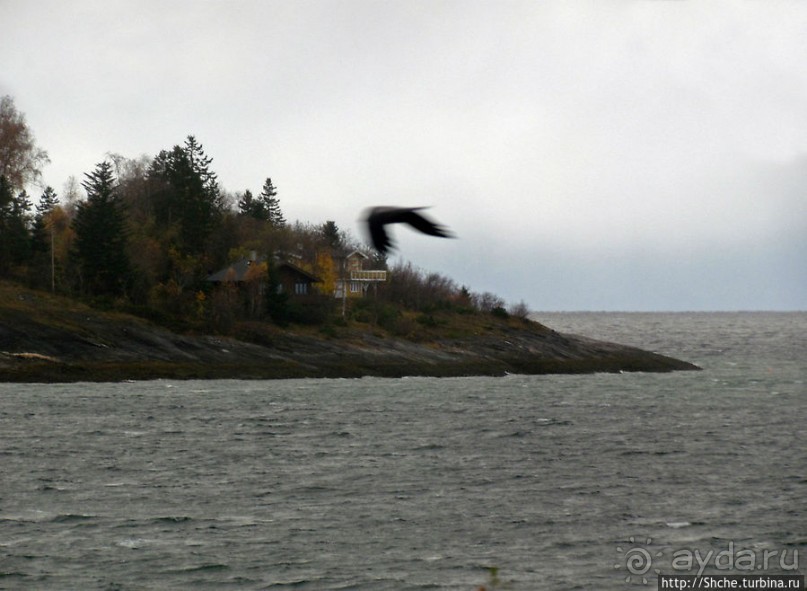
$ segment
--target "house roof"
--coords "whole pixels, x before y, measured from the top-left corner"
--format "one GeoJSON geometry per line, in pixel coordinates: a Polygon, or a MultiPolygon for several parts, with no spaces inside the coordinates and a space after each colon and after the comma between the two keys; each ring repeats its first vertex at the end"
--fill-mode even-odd
{"type": "Polygon", "coordinates": [[[231,281],[240,282],[244,281],[247,273],[252,265],[265,262],[266,257],[260,257],[255,259],[245,258],[235,261],[228,266],[223,268],[207,277],[206,280],[212,282],[224,282],[231,281]]]}
{"type": "Polygon", "coordinates": [[[321,282],[322,279],[291,263],[286,261],[278,263],[277,268],[280,270],[285,269],[306,279],[313,283],[321,282]]]}
{"type": "MultiPolygon", "coordinates": [[[[255,258],[245,258],[235,261],[228,266],[210,275],[205,280],[216,283],[231,282],[244,282],[248,272],[252,265],[258,264],[266,262],[266,257],[257,257],[255,258]]],[[[293,264],[286,261],[282,261],[277,263],[278,270],[285,270],[302,277],[313,283],[322,281],[316,276],[293,264]]]]}

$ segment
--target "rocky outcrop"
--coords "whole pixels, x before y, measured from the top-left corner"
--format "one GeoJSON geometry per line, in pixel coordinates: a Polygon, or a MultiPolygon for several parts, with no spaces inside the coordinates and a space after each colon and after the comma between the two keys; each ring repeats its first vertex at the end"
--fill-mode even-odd
{"type": "Polygon", "coordinates": [[[316,377],[402,376],[406,375],[445,376],[642,371],[666,371],[699,369],[692,364],[635,348],[558,333],[537,323],[499,321],[480,333],[452,337],[439,331],[417,341],[395,338],[374,329],[347,329],[335,335],[275,330],[254,342],[209,335],[177,334],[136,317],[113,313],[104,313],[73,303],[69,306],[53,307],[53,298],[20,291],[13,306],[0,306],[0,381],[17,382],[111,381],[166,378],[230,378],[253,379],[316,377]]]}

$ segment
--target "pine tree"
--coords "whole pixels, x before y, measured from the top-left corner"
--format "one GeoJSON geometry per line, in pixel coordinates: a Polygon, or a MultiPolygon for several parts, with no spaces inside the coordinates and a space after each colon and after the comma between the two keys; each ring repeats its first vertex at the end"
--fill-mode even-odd
{"type": "Polygon", "coordinates": [[[36,214],[34,217],[34,222],[32,234],[32,248],[34,252],[46,252],[50,250],[50,236],[47,227],[48,223],[48,219],[53,210],[59,203],[59,199],[56,193],[52,187],[47,186],[40,197],[40,201],[36,206],[36,214]]]}
{"type": "Polygon", "coordinates": [[[30,222],[30,215],[31,203],[25,190],[14,197],[11,183],[4,174],[0,179],[0,273],[4,274],[8,273],[12,266],[24,263],[30,258],[31,249],[30,222]]]}
{"type": "Polygon", "coordinates": [[[193,135],[189,135],[186,139],[184,150],[190,163],[191,169],[196,176],[201,180],[204,197],[205,197],[211,210],[219,212],[223,209],[222,196],[217,180],[217,175],[209,168],[214,158],[206,156],[202,144],[198,143],[196,139],[193,135]]]}
{"type": "Polygon", "coordinates": [[[241,215],[252,217],[258,219],[266,219],[262,201],[260,201],[255,199],[250,190],[246,190],[238,202],[238,208],[241,215]]]}
{"type": "Polygon", "coordinates": [[[330,248],[335,249],[339,248],[342,242],[339,229],[334,221],[328,220],[322,227],[322,235],[325,242],[330,248]]]}
{"type": "Polygon", "coordinates": [[[12,262],[12,250],[9,227],[11,206],[13,199],[13,193],[11,184],[5,175],[0,175],[0,275],[7,274],[12,262]]]}
{"type": "Polygon", "coordinates": [[[73,255],[77,260],[81,273],[84,290],[93,295],[118,295],[124,293],[128,283],[131,268],[127,252],[127,244],[128,236],[125,215],[122,204],[116,193],[116,187],[111,164],[105,161],[98,164],[93,172],[85,174],[86,179],[82,184],[87,193],[87,200],[79,204],[73,224],[75,235],[75,250],[73,255]]]}
{"type": "Polygon", "coordinates": [[[178,246],[183,254],[195,256],[203,254],[206,249],[208,239],[220,222],[224,208],[222,195],[218,185],[216,174],[210,170],[212,158],[205,155],[202,145],[192,135],[187,138],[184,146],[176,146],[170,151],[163,151],[154,159],[149,172],[150,178],[162,181],[163,187],[154,194],[154,209],[158,222],[164,227],[177,227],[179,238],[178,246]]]}
{"type": "Polygon", "coordinates": [[[262,208],[265,212],[265,219],[271,223],[275,227],[281,227],[285,226],[286,222],[281,210],[277,196],[277,191],[272,182],[271,178],[267,178],[264,184],[260,197],[262,208]]]}
{"type": "Polygon", "coordinates": [[[51,212],[54,207],[59,204],[59,200],[58,196],[53,188],[49,186],[47,186],[40,198],[40,202],[36,205],[37,217],[41,217],[51,212]]]}

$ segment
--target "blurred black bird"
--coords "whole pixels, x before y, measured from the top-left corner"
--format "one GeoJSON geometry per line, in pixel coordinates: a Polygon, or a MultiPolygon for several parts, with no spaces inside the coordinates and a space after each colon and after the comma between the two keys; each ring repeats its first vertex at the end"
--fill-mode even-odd
{"type": "Polygon", "coordinates": [[[404,223],[425,234],[438,237],[450,238],[454,237],[446,228],[430,220],[418,212],[426,207],[397,207],[379,206],[368,209],[365,220],[371,241],[375,249],[382,254],[393,248],[393,243],[385,227],[387,224],[404,223]]]}

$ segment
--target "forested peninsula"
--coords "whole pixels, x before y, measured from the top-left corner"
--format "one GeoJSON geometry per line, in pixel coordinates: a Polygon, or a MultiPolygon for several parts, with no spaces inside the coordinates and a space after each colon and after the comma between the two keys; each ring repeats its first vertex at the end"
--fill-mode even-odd
{"type": "Polygon", "coordinates": [[[367,318],[334,325],[292,325],[282,328],[270,322],[251,322],[240,325],[238,337],[192,331],[175,332],[140,317],[116,311],[102,311],[75,300],[25,288],[13,283],[0,282],[0,381],[25,382],[120,381],[164,378],[177,379],[260,379],[312,377],[349,378],[368,376],[394,377],[409,376],[472,376],[485,375],[643,371],[659,372],[699,369],[688,363],[630,347],[561,334],[535,322],[480,313],[439,312],[424,318],[404,311],[401,318],[411,319],[413,331],[404,336],[396,335],[367,318]]]}
{"type": "Polygon", "coordinates": [[[402,263],[394,265],[332,222],[286,221],[275,182],[265,176],[260,193],[223,191],[202,144],[193,136],[153,157],[128,158],[108,153],[79,182],[71,176],[60,195],[53,187],[44,187],[35,204],[27,188],[36,185],[48,160],[10,97],[0,100],[0,382],[95,381],[167,378],[256,378],[396,376],[413,375],[444,376],[697,369],[691,364],[633,348],[560,334],[529,319],[526,303],[508,304],[491,292],[477,293],[447,277],[402,263]]]}

